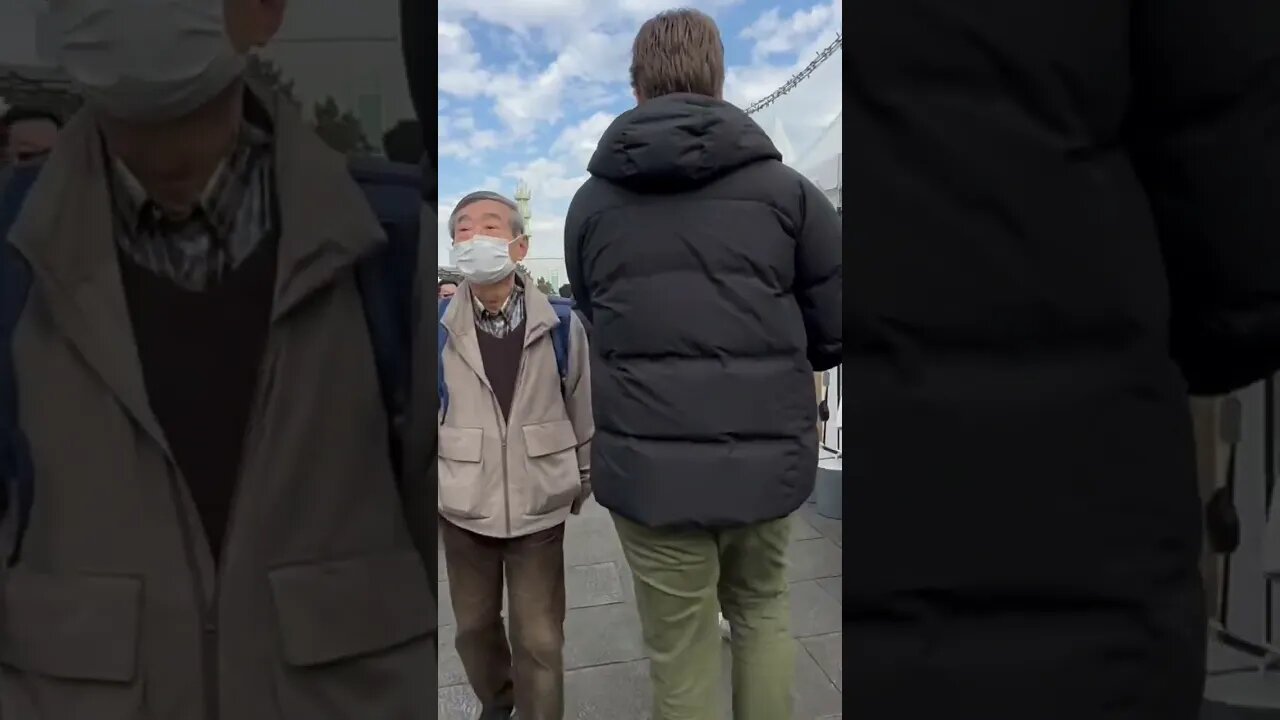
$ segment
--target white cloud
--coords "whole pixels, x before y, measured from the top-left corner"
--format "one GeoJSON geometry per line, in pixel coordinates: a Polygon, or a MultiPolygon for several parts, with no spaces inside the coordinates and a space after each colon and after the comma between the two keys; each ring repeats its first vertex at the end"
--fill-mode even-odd
{"type": "Polygon", "coordinates": [[[617,114],[605,112],[597,112],[584,120],[564,129],[551,146],[551,152],[573,163],[575,167],[585,168],[595,151],[600,138],[615,118],[617,114]]]}
{"type": "Polygon", "coordinates": [[[482,3],[471,0],[441,0],[437,5],[438,16],[460,19],[471,18],[517,31],[526,32],[549,25],[567,22],[586,16],[594,3],[589,0],[539,0],[532,2],[525,0],[488,0],[482,3]]]}
{"type": "Polygon", "coordinates": [[[530,163],[524,164],[511,163],[504,168],[504,176],[514,182],[524,180],[529,186],[532,196],[551,201],[568,201],[587,178],[584,166],[574,165],[572,169],[564,162],[547,158],[539,158],[530,163]]]}
{"type": "MultiPolygon", "coordinates": [[[[537,256],[560,255],[567,203],[587,177],[586,167],[603,132],[619,113],[632,105],[627,73],[631,42],[640,21],[672,6],[671,0],[548,0],[541,2],[445,0],[441,4],[441,91],[475,111],[487,114],[496,124],[478,128],[475,117],[456,114],[456,104],[441,119],[441,153],[466,164],[480,157],[491,170],[478,167],[465,187],[450,187],[442,167],[442,191],[453,195],[442,202],[439,257],[446,263],[449,243],[445,226],[448,212],[461,194],[481,187],[511,194],[518,179],[527,182],[532,192],[532,229],[537,256]],[[478,37],[512,37],[506,54],[516,61],[483,63],[488,53],[478,37]],[[506,34],[478,30],[478,22],[505,29],[506,34]]],[[[745,27],[724,36],[731,55],[750,57],[750,63],[726,68],[726,100],[743,107],[773,92],[833,40],[842,19],[842,0],[813,0],[749,14],[740,9],[731,27],[745,27]]],[[[799,156],[841,111],[842,75],[838,53],[787,95],[753,117],[768,132],[781,123],[799,156]]],[[[715,11],[739,4],[736,0],[709,0],[692,5],[712,11],[724,28],[725,16],[715,11]]]]}
{"type": "Polygon", "coordinates": [[[755,41],[752,54],[757,58],[765,58],[780,54],[791,53],[804,49],[816,35],[828,34],[831,27],[840,27],[841,9],[840,2],[829,5],[820,5],[798,11],[787,17],[782,17],[778,8],[774,8],[765,13],[741,33],[742,37],[755,41]]]}
{"type": "Polygon", "coordinates": [[[451,113],[443,113],[438,116],[438,149],[440,157],[454,157],[473,163],[482,162],[483,154],[505,144],[505,137],[495,130],[478,127],[474,116],[464,108],[451,113]]]}
{"type": "Polygon", "coordinates": [[[558,215],[553,217],[534,218],[531,224],[530,237],[530,256],[544,258],[563,258],[564,215],[558,215]]]}
{"type": "Polygon", "coordinates": [[[441,0],[437,6],[438,16],[455,21],[470,18],[525,34],[536,31],[550,33],[549,44],[555,45],[573,38],[581,31],[606,26],[626,26],[633,33],[638,24],[649,17],[678,5],[712,12],[738,5],[742,0],[692,0],[682,3],[673,3],[669,0],[537,0],[533,3],[526,0],[441,0]]]}
{"type": "Polygon", "coordinates": [[[438,21],[438,76],[439,90],[442,94],[466,98],[474,97],[480,93],[490,77],[489,72],[481,67],[482,57],[476,50],[470,34],[462,24],[453,22],[438,21]]]}
{"type": "MultiPolygon", "coordinates": [[[[725,92],[728,101],[744,107],[768,95],[807,65],[833,41],[842,19],[842,0],[834,0],[782,17],[776,17],[762,23],[760,19],[750,27],[774,27],[777,34],[768,34],[752,48],[755,62],[748,66],[728,68],[725,92]],[[794,48],[788,55],[795,56],[793,61],[777,63],[769,59],[776,55],[776,51],[758,52],[764,43],[776,48],[785,44],[794,48]],[[786,37],[785,41],[775,41],[774,37],[786,37]]],[[[756,113],[752,118],[769,133],[779,123],[785,128],[796,152],[801,154],[840,113],[842,106],[842,80],[841,55],[839,50],[809,77],[773,104],[756,113]]],[[[770,10],[762,19],[776,13],[770,10]]],[[[784,157],[784,162],[798,159],[784,157]]]]}
{"type": "Polygon", "coordinates": [[[505,130],[518,137],[526,137],[539,127],[561,119],[566,98],[575,103],[581,98],[596,106],[611,99],[603,86],[626,76],[629,48],[622,36],[590,31],[577,36],[540,72],[530,78],[512,70],[496,70],[483,68],[471,34],[462,24],[440,21],[439,26],[439,88],[443,94],[465,98],[484,98],[505,125],[505,130]]]}
{"type": "MultiPolygon", "coordinates": [[[[566,100],[577,103],[585,95],[595,107],[611,96],[600,86],[626,80],[630,48],[637,23],[671,6],[669,0],[615,0],[611,3],[588,0],[494,0],[480,4],[471,0],[446,0],[438,5],[439,27],[439,86],[442,93],[465,97],[486,96],[494,102],[496,114],[506,123],[508,131],[522,137],[563,117],[561,107],[566,100]],[[518,33],[512,44],[516,56],[528,56],[525,42],[533,32],[541,33],[544,46],[559,49],[556,58],[532,78],[516,72],[481,68],[475,42],[463,21],[480,21],[518,33]]],[[[687,5],[708,10],[733,6],[741,0],[698,0],[687,5]]]]}

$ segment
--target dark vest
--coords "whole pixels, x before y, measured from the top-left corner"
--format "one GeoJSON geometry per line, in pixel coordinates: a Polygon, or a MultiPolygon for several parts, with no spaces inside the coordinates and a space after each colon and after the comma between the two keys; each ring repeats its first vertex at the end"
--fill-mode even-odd
{"type": "Polygon", "coordinates": [[[265,238],[240,266],[202,292],[189,291],[133,263],[122,253],[118,253],[126,296],[149,401],[201,517],[214,557],[219,557],[240,465],[268,332],[276,273],[277,241],[265,238]]]}
{"type": "Polygon", "coordinates": [[[509,419],[524,343],[527,318],[501,338],[497,338],[477,326],[476,332],[486,376],[496,396],[505,420],[509,419]]]}

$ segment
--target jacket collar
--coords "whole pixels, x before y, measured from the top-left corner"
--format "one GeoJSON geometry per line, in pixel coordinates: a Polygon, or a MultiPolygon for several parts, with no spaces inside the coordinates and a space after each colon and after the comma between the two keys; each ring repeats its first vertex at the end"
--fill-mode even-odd
{"type": "MultiPolygon", "coordinates": [[[[284,315],[311,292],[327,284],[335,274],[386,240],[384,233],[358,186],[351,179],[344,157],[326,146],[306,125],[298,110],[273,92],[249,86],[274,125],[274,162],[281,231],[273,316],[284,315]]],[[[9,237],[45,281],[72,293],[117,266],[114,231],[108,186],[109,167],[103,154],[98,127],[91,113],[85,109],[67,124],[9,237]]]]}
{"type": "MultiPolygon", "coordinates": [[[[118,264],[107,176],[108,169],[95,120],[84,110],[65,127],[9,234],[9,241],[29,261],[36,284],[33,289],[47,305],[54,323],[131,415],[167,453],[168,446],[148,401],[118,264]]],[[[281,230],[272,320],[283,316],[386,238],[361,191],[351,179],[343,157],[322,144],[293,107],[277,97],[253,89],[271,116],[275,131],[274,161],[281,230]]]]}
{"type": "MultiPolygon", "coordinates": [[[[541,336],[557,325],[559,321],[548,299],[529,278],[521,276],[524,283],[524,294],[526,322],[526,347],[541,336]]],[[[474,297],[470,281],[464,280],[458,287],[441,321],[452,336],[464,337],[475,334],[474,308],[474,297]]]]}

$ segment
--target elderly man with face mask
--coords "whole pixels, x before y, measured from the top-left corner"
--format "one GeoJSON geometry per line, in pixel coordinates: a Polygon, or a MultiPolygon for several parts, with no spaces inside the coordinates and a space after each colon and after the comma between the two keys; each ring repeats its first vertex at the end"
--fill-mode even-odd
{"type": "MultiPolygon", "coordinates": [[[[84,111],[68,123],[6,237],[31,279],[11,346],[20,424],[34,477],[34,500],[20,546],[1,575],[3,606],[0,610],[0,716],[8,720],[271,720],[435,717],[433,582],[418,538],[436,533],[408,503],[399,488],[364,292],[363,260],[385,246],[385,235],[342,157],[327,148],[288,101],[242,81],[248,50],[266,43],[283,22],[285,0],[52,0],[50,10],[63,64],[87,102],[84,111]]],[[[428,401],[425,430],[405,438],[432,436],[428,401]]]]}
{"type": "Polygon", "coordinates": [[[446,338],[440,353],[439,507],[446,565],[457,628],[456,646],[469,681],[481,703],[483,720],[510,718],[514,709],[522,720],[558,720],[563,716],[564,524],[590,495],[589,460],[593,428],[587,336],[568,303],[547,297],[517,271],[517,263],[527,255],[529,242],[516,203],[493,192],[476,192],[461,199],[447,222],[452,240],[451,261],[465,278],[451,299],[442,301],[440,315],[446,338]],[[504,571],[508,588],[511,634],[509,644],[501,618],[504,571]]]}

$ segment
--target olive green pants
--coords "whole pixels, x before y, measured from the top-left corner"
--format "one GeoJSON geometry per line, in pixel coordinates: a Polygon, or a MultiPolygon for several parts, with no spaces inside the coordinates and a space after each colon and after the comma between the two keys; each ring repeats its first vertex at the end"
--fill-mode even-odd
{"type": "Polygon", "coordinates": [[[671,531],[646,528],[614,515],[614,522],[633,576],[639,615],[650,660],[654,720],[723,720],[721,676],[723,652],[717,614],[722,611],[731,625],[733,719],[738,720],[790,720],[795,647],[789,631],[789,601],[786,556],[790,533],[790,517],[722,531],[671,531]]]}

